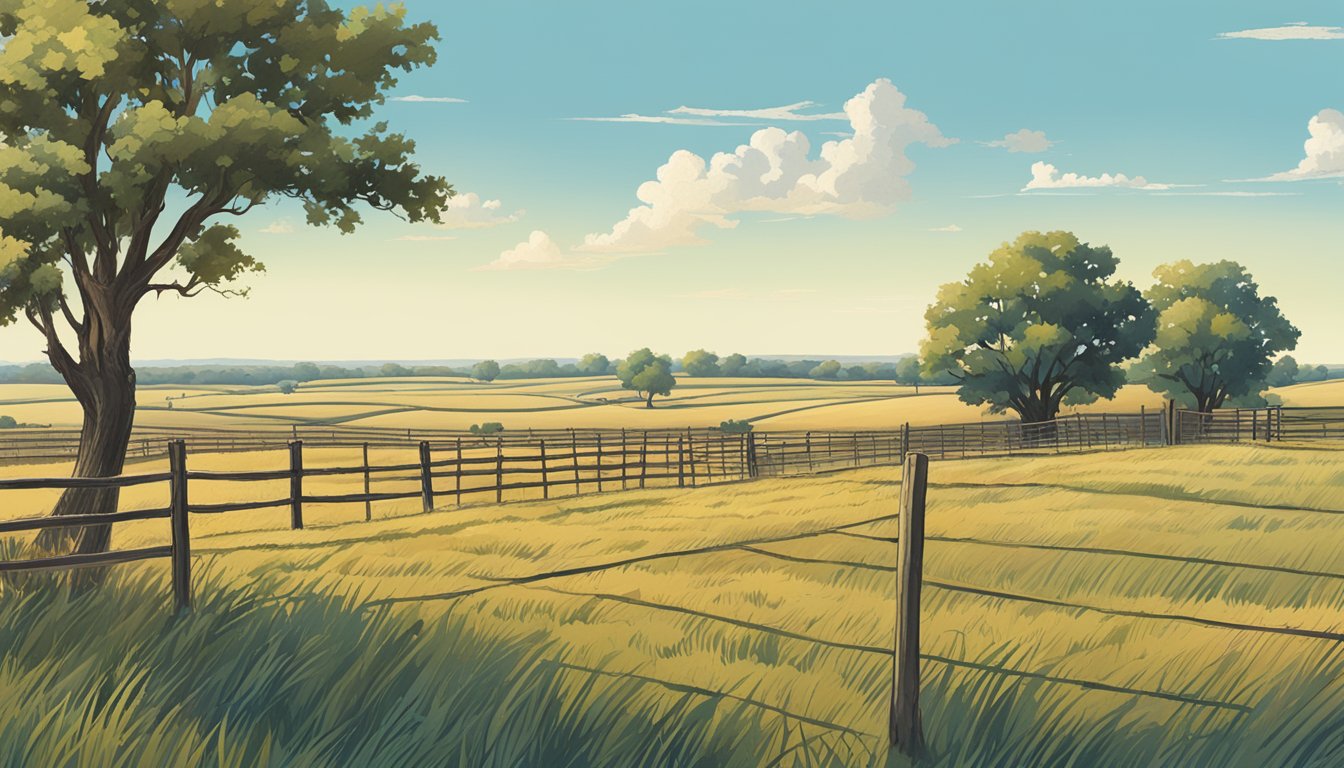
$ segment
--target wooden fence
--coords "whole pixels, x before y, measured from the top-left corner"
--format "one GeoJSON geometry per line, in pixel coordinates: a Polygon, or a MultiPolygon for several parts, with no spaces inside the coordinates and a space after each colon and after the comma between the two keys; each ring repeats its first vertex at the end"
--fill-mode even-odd
{"type": "Polygon", "coordinates": [[[1175,411],[1174,443],[1181,444],[1268,442],[1299,442],[1325,440],[1344,440],[1344,407],[1271,407],[1256,409],[1224,409],[1209,413],[1190,411],[1175,411]]]}

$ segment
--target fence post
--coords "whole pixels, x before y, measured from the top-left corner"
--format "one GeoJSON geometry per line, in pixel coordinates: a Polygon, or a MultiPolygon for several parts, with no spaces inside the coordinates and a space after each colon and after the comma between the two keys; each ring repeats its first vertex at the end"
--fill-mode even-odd
{"type": "Polygon", "coordinates": [[[455,444],[456,453],[455,472],[455,500],[458,507],[462,505],[463,454],[462,443],[462,439],[458,437],[455,444]]]}
{"type": "Polygon", "coordinates": [[[573,466],[575,495],[581,495],[581,481],[579,461],[577,439],[575,430],[571,427],[570,432],[571,458],[573,466]]]}
{"type": "Polygon", "coordinates": [[[685,465],[684,438],[679,435],[677,445],[678,482],[678,488],[685,488],[685,465]]]}
{"type": "Polygon", "coordinates": [[[419,452],[421,476],[422,505],[424,513],[433,511],[435,502],[434,498],[433,481],[431,466],[431,450],[429,441],[422,441],[419,445],[419,452]]]}
{"type": "Polygon", "coordinates": [[[603,493],[603,437],[600,431],[594,433],[594,437],[596,444],[595,471],[598,493],[603,493]]]}
{"type": "Polygon", "coordinates": [[[909,422],[905,422],[901,428],[900,447],[900,460],[903,464],[910,451],[910,440],[911,428],[909,422]]]}
{"type": "Polygon", "coordinates": [[[303,496],[303,470],[302,441],[294,440],[289,443],[290,461],[291,528],[295,530],[304,529],[302,502],[303,496]]]}
{"type": "Polygon", "coordinates": [[[755,431],[747,433],[745,442],[746,448],[746,467],[748,479],[754,479],[758,477],[759,473],[756,450],[755,431]]]}
{"type": "Polygon", "coordinates": [[[504,479],[503,467],[504,463],[503,446],[503,438],[497,438],[496,475],[496,503],[502,503],[504,479]]]}
{"type": "Polygon", "coordinates": [[[628,457],[627,436],[625,428],[621,428],[621,460],[620,471],[621,487],[622,491],[628,490],[628,473],[627,469],[628,463],[628,457]]]}
{"type": "Polygon", "coordinates": [[[640,454],[640,467],[639,488],[643,490],[646,486],[647,473],[647,460],[648,432],[646,430],[642,432],[642,438],[640,454]]]}
{"type": "Polygon", "coordinates": [[[540,453],[543,499],[549,500],[549,473],[547,461],[546,443],[544,439],[540,441],[540,453]]]}
{"type": "Polygon", "coordinates": [[[168,444],[171,479],[171,509],[172,579],[175,607],[178,612],[190,610],[192,603],[188,492],[185,441],[175,439],[168,444]]]}
{"type": "Polygon", "coordinates": [[[696,464],[695,445],[692,431],[688,427],[686,435],[686,448],[689,467],[689,482],[691,487],[697,487],[697,473],[696,464]]]}
{"type": "Polygon", "coordinates": [[[889,733],[891,746],[909,757],[920,757],[925,751],[919,700],[920,688],[920,617],[926,498],[928,474],[928,456],[913,452],[907,456],[903,470],[899,515],[897,573],[896,631],[889,733]]]}
{"type": "Polygon", "coordinates": [[[366,497],[365,502],[365,518],[367,523],[372,520],[372,502],[368,497],[371,493],[371,482],[369,456],[369,445],[366,441],[362,447],[363,475],[363,481],[364,493],[366,497]]]}

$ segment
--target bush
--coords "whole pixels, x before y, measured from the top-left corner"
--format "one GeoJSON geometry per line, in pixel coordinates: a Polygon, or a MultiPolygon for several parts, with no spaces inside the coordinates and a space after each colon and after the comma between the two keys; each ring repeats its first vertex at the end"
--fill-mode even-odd
{"type": "Polygon", "coordinates": [[[731,419],[722,422],[719,428],[723,433],[738,434],[743,434],[752,432],[754,427],[750,422],[743,420],[736,420],[731,419]]]}
{"type": "Polygon", "coordinates": [[[0,418],[0,429],[14,429],[19,426],[16,420],[12,416],[2,415],[0,418]]]}
{"type": "Polygon", "coordinates": [[[277,383],[276,385],[280,392],[286,395],[292,394],[299,388],[299,382],[292,380],[284,380],[277,383]]]}
{"type": "Polygon", "coordinates": [[[499,433],[505,431],[504,426],[498,422],[488,422],[481,424],[471,425],[470,432],[475,435],[487,435],[499,433]]]}

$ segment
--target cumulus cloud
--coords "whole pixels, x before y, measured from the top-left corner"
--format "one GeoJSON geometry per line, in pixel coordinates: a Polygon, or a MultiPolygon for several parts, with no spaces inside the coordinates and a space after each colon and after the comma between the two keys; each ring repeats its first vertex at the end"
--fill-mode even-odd
{"type": "Polygon", "coordinates": [[[392,97],[390,101],[406,103],[433,103],[437,104],[468,103],[465,99],[450,97],[433,97],[413,94],[411,95],[392,97]]]}
{"type": "Polygon", "coordinates": [[[1074,173],[1063,173],[1054,165],[1038,161],[1031,166],[1032,178],[1022,191],[1065,189],[1114,187],[1156,191],[1172,189],[1176,185],[1150,182],[1142,176],[1131,177],[1121,173],[1116,174],[1104,173],[1099,176],[1090,177],[1074,173]]]}
{"type": "Polygon", "coordinates": [[[501,201],[497,199],[489,200],[481,198],[477,193],[469,192],[456,195],[449,200],[446,208],[442,213],[442,223],[438,226],[445,229],[473,229],[486,228],[514,222],[522,218],[525,212],[521,210],[505,214],[501,201]]]}
{"type": "Polygon", "coordinates": [[[705,231],[737,227],[735,215],[751,211],[794,215],[830,215],[863,219],[887,214],[911,195],[906,178],[915,166],[905,152],[915,143],[940,148],[956,142],[944,136],[925,114],[906,106],[906,97],[889,81],[882,78],[848,101],[844,108],[855,135],[847,139],[825,142],[814,157],[810,140],[802,132],[770,127],[754,132],[748,143],[731,152],[720,152],[708,160],[688,150],[677,150],[656,172],[655,179],[640,185],[635,196],[643,203],[605,232],[589,234],[575,251],[610,254],[650,253],[677,246],[703,244],[705,231]]]}
{"type": "Polygon", "coordinates": [[[1323,109],[1308,122],[1309,139],[1304,144],[1305,155],[1296,168],[1266,177],[1256,181],[1294,181],[1311,179],[1344,177],[1344,113],[1333,109],[1323,109]]]}
{"type": "Polygon", "coordinates": [[[1006,149],[1010,152],[1017,153],[1038,153],[1047,151],[1055,142],[1049,140],[1044,132],[1024,128],[1016,132],[1007,134],[1001,139],[982,143],[986,146],[1006,149]]]}
{"type": "Polygon", "coordinates": [[[603,264],[610,259],[592,255],[568,253],[561,249],[548,234],[542,231],[533,231],[527,240],[502,253],[495,261],[477,268],[477,271],[569,270],[590,269],[603,264]]]}
{"type": "Polygon", "coordinates": [[[1344,28],[1336,26],[1326,26],[1310,25],[1305,22],[1297,22],[1276,27],[1260,28],[1220,33],[1218,39],[1249,39],[1271,41],[1317,40],[1344,40],[1344,28]]]}

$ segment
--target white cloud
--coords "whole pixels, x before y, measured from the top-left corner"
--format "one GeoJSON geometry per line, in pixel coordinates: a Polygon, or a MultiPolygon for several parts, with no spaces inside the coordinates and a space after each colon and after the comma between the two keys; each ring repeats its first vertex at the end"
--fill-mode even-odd
{"type": "Polygon", "coordinates": [[[442,214],[442,223],[436,226],[446,229],[473,229],[486,228],[515,222],[522,218],[525,212],[521,210],[505,214],[500,200],[484,200],[476,193],[469,192],[455,195],[448,203],[442,214]]]}
{"type": "Polygon", "coordinates": [[[798,111],[818,106],[814,101],[803,101],[783,106],[757,109],[711,109],[682,106],[669,110],[669,114],[678,115],[683,114],[704,117],[728,117],[756,119],[770,121],[798,121],[843,120],[848,116],[842,112],[802,114],[798,111]]]}
{"type": "Polygon", "coordinates": [[[390,101],[406,103],[430,103],[441,104],[468,103],[465,99],[450,97],[432,97],[420,95],[407,95],[403,96],[392,97],[390,101]]]}
{"type": "Polygon", "coordinates": [[[606,263],[612,258],[582,254],[566,253],[544,231],[533,231],[527,240],[504,252],[493,262],[476,268],[477,271],[566,270],[591,269],[606,263]]]}
{"type": "Polygon", "coordinates": [[[955,224],[929,229],[930,232],[941,233],[958,233],[962,231],[961,227],[955,224]]]}
{"type": "Polygon", "coordinates": [[[404,235],[394,239],[401,242],[433,242],[452,241],[458,238],[454,236],[416,235],[404,235]]]}
{"type": "Polygon", "coordinates": [[[286,220],[278,220],[259,230],[262,234],[283,235],[293,234],[296,230],[295,226],[290,222],[286,220]]]}
{"type": "Polygon", "coordinates": [[[1076,173],[1061,173],[1057,167],[1051,164],[1038,161],[1031,166],[1032,178],[1022,191],[1061,189],[1114,187],[1147,190],[1169,190],[1177,185],[1150,182],[1142,176],[1130,177],[1122,173],[1115,174],[1105,173],[1095,177],[1084,176],[1076,173]]]}
{"type": "Polygon", "coordinates": [[[1324,26],[1310,25],[1305,22],[1298,22],[1276,27],[1260,28],[1218,34],[1218,39],[1249,39],[1269,41],[1311,40],[1344,40],[1344,28],[1336,26],[1324,26]]]}
{"type": "Polygon", "coordinates": [[[906,107],[906,97],[890,81],[880,78],[846,103],[845,110],[855,135],[848,139],[825,142],[813,158],[809,140],[803,133],[771,127],[755,131],[748,143],[731,152],[716,153],[709,161],[689,150],[677,150],[657,172],[655,179],[640,185],[635,196],[644,204],[633,209],[607,232],[589,234],[575,251],[620,254],[656,252],[670,247],[703,243],[704,230],[734,228],[739,222],[732,215],[747,212],[769,212],[790,215],[833,215],[857,219],[884,215],[911,195],[906,177],[915,167],[905,151],[915,143],[939,148],[956,142],[943,136],[924,113],[906,107]]]}
{"type": "Polygon", "coordinates": [[[1006,149],[1010,152],[1017,153],[1038,153],[1047,151],[1055,142],[1049,140],[1044,132],[1023,128],[1016,132],[1007,134],[1002,139],[981,143],[986,146],[1006,149]]]}
{"type": "Polygon", "coordinates": [[[1274,174],[1255,181],[1293,181],[1311,179],[1344,177],[1344,113],[1333,109],[1324,109],[1310,119],[1308,126],[1309,138],[1304,144],[1305,156],[1294,169],[1274,174]]]}

